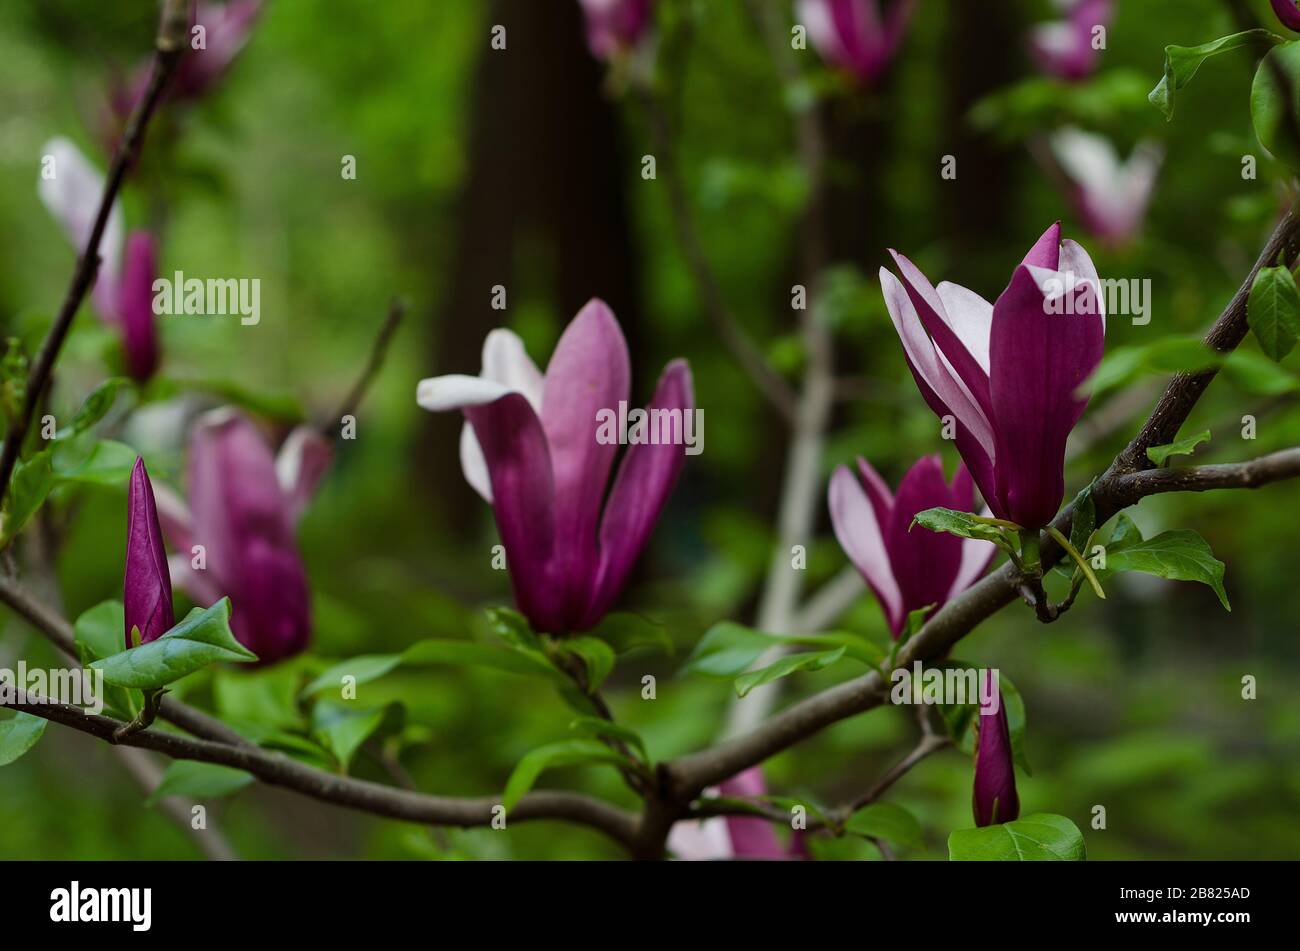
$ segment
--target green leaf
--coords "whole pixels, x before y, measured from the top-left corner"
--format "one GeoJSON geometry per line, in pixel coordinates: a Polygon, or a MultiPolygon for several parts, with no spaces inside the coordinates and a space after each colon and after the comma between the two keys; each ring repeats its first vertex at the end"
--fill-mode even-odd
{"type": "Polygon", "coordinates": [[[644,762],[650,761],[642,738],[639,733],[629,727],[594,716],[583,716],[574,719],[570,724],[570,729],[585,735],[618,740],[639,753],[644,762]]]}
{"type": "Polygon", "coordinates": [[[54,446],[53,466],[56,479],[62,483],[79,483],[99,485],[124,485],[128,480],[138,455],[134,449],[122,443],[110,440],[101,440],[91,443],[88,451],[82,443],[91,437],[85,436],[68,442],[60,441],[54,446]]]}
{"type": "Polygon", "coordinates": [[[182,622],[153,641],[121,652],[93,663],[92,667],[103,671],[105,680],[116,685],[146,690],[159,688],[217,661],[247,662],[257,660],[256,656],[237,641],[229,628],[230,598],[223,598],[208,609],[195,608],[182,622]]]}
{"type": "Polygon", "coordinates": [[[1107,554],[1132,545],[1143,540],[1142,533],[1127,514],[1121,513],[1116,517],[1116,523],[1107,546],[1107,554]]]}
{"type": "Polygon", "coordinates": [[[1297,120],[1297,106],[1300,102],[1300,43],[1288,42],[1271,49],[1258,66],[1252,84],[1250,96],[1250,108],[1253,126],[1260,143],[1273,155],[1292,169],[1300,168],[1300,124],[1297,120]]]}
{"type": "Polygon", "coordinates": [[[515,610],[503,607],[491,607],[485,611],[492,631],[513,648],[531,650],[540,654],[544,653],[544,646],[541,639],[532,629],[526,618],[515,610]]]}
{"type": "Polygon", "coordinates": [[[36,744],[43,734],[47,720],[18,710],[11,719],[0,720],[0,766],[9,765],[25,754],[36,744]]]}
{"type": "Polygon", "coordinates": [[[1291,272],[1286,267],[1264,267],[1259,270],[1252,284],[1247,303],[1247,321],[1263,350],[1272,360],[1280,362],[1294,347],[1300,335],[1300,291],[1291,272]]]}
{"type": "Polygon", "coordinates": [[[922,845],[922,836],[920,824],[912,814],[902,807],[888,802],[876,802],[868,805],[854,813],[845,825],[845,831],[854,835],[885,840],[901,848],[913,848],[922,845]]]}
{"type": "Polygon", "coordinates": [[[65,430],[59,432],[57,438],[64,439],[76,436],[86,431],[99,422],[111,408],[121,390],[130,386],[132,381],[123,377],[113,377],[104,381],[89,394],[65,430]]]}
{"type": "Polygon", "coordinates": [[[563,681],[563,675],[542,658],[534,658],[529,654],[494,645],[460,640],[429,639],[415,643],[402,654],[403,664],[417,665],[448,664],[484,667],[510,673],[535,676],[544,676],[563,681]]]}
{"type": "Polygon", "coordinates": [[[383,654],[381,655],[363,655],[340,662],[333,665],[310,682],[303,690],[301,694],[304,698],[331,689],[341,692],[345,685],[344,678],[352,678],[352,687],[381,678],[402,664],[403,654],[383,654]]]}
{"type": "Polygon", "coordinates": [[[241,770],[216,764],[189,760],[176,760],[169,765],[159,784],[146,800],[147,805],[153,805],[165,796],[181,796],[198,800],[206,800],[227,796],[251,784],[255,780],[251,774],[241,770]]]}
{"type": "MultiPolygon", "coordinates": [[[[85,666],[120,653],[125,645],[123,604],[119,601],[111,600],[100,603],[82,613],[74,622],[74,634],[80,662],[85,666]]],[[[140,692],[116,686],[105,682],[104,701],[106,710],[126,720],[131,720],[143,707],[143,697],[140,692]]]]}
{"type": "Polygon", "coordinates": [[[1162,465],[1173,455],[1190,455],[1194,450],[1196,446],[1210,439],[1212,434],[1207,430],[1200,433],[1181,439],[1169,444],[1150,447],[1145,451],[1149,460],[1157,465],[1162,465]]]}
{"type": "Polygon", "coordinates": [[[185,389],[207,392],[219,396],[222,402],[232,404],[251,411],[258,416],[268,417],[284,423],[297,423],[305,419],[299,400],[291,396],[249,389],[231,381],[206,379],[155,380],[155,389],[161,397],[173,395],[185,389]]]}
{"type": "Polygon", "coordinates": [[[304,725],[304,718],[297,703],[302,665],[289,662],[262,669],[234,667],[214,671],[212,689],[217,713],[222,719],[235,726],[248,728],[248,732],[262,735],[281,730],[300,730],[304,725]]]}
{"type": "Polygon", "coordinates": [[[1300,379],[1293,373],[1257,352],[1240,348],[1227,355],[1223,362],[1222,373],[1234,386],[1249,394],[1264,396],[1276,396],[1296,392],[1300,387],[1300,379]]]}
{"type": "Polygon", "coordinates": [[[845,655],[847,648],[842,646],[833,650],[803,652],[786,655],[770,665],[741,675],[735,679],[735,689],[738,696],[743,697],[756,687],[787,676],[801,670],[815,671],[824,669],[837,662],[845,655]]]}
{"type": "Polygon", "coordinates": [[[562,649],[580,659],[585,667],[587,693],[594,693],[598,690],[613,669],[616,661],[614,649],[598,638],[589,636],[582,636],[566,640],[562,644],[562,649]]]}
{"type": "Polygon", "coordinates": [[[508,813],[532,787],[543,772],[550,769],[567,766],[593,764],[626,765],[623,758],[599,742],[588,740],[569,740],[547,745],[531,751],[520,760],[508,779],[503,796],[503,803],[508,813]]]}
{"type": "Polygon", "coordinates": [[[1114,537],[1107,554],[1107,570],[1112,571],[1138,571],[1173,580],[1196,581],[1212,587],[1226,611],[1231,609],[1223,584],[1225,568],[1223,563],[1215,558],[1209,546],[1197,532],[1183,529],[1164,532],[1148,540],[1137,539],[1116,549],[1114,537]]]}
{"type": "Polygon", "coordinates": [[[658,649],[671,656],[674,652],[674,644],[664,625],[631,612],[616,612],[606,616],[592,633],[607,643],[620,655],[639,649],[658,649]]]}
{"type": "Polygon", "coordinates": [[[6,544],[15,537],[44,502],[55,483],[52,467],[51,451],[47,449],[35,454],[30,459],[16,463],[5,502],[0,543],[6,544]]]}
{"type": "Polygon", "coordinates": [[[370,708],[358,708],[353,704],[321,700],[312,710],[312,733],[334,756],[343,770],[347,771],[356,752],[370,737],[382,729],[386,734],[400,730],[405,718],[401,704],[394,702],[382,707],[370,708]]]}
{"type": "Polygon", "coordinates": [[[954,861],[1083,861],[1087,856],[1082,832],[1068,819],[1058,815],[1038,813],[1008,823],[955,831],[949,837],[949,858],[954,861]]]}
{"type": "Polygon", "coordinates": [[[1218,366],[1222,361],[1222,355],[1209,349],[1200,338],[1188,336],[1169,336],[1144,345],[1132,345],[1113,348],[1104,356],[1097,369],[1079,389],[1095,396],[1124,385],[1141,373],[1161,374],[1179,372],[1194,372],[1218,366]]]}
{"type": "Polygon", "coordinates": [[[1263,43],[1273,44],[1283,42],[1282,37],[1263,29],[1254,29],[1230,35],[1195,47],[1165,46],[1164,74],[1158,84],[1148,95],[1148,100],[1159,108],[1167,120],[1171,120],[1174,113],[1176,92],[1188,85],[1203,62],[1209,57],[1254,44],[1263,43]]]}
{"type": "Polygon", "coordinates": [[[917,513],[908,530],[918,524],[931,531],[949,533],[966,538],[990,541],[1005,549],[1010,545],[1002,528],[992,520],[966,512],[939,507],[935,507],[917,513]]]}
{"type": "Polygon", "coordinates": [[[1091,495],[1091,484],[1077,494],[1071,507],[1071,529],[1069,540],[1076,551],[1086,556],[1088,544],[1096,527],[1096,518],[1095,505],[1091,495]]]}
{"type": "Polygon", "coordinates": [[[780,639],[733,622],[725,621],[712,626],[699,641],[679,672],[680,675],[695,674],[730,679],[744,672],[769,648],[780,643],[780,639]]]}

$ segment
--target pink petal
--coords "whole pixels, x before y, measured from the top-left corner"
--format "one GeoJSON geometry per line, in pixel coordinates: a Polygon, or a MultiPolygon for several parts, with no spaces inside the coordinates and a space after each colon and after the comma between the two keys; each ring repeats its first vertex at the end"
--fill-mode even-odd
{"type": "Polygon", "coordinates": [[[834,472],[829,485],[828,502],[834,532],[842,548],[872,589],[884,612],[891,630],[899,632],[903,617],[901,593],[893,575],[882,527],[864,490],[847,466],[838,466],[834,472]]]}

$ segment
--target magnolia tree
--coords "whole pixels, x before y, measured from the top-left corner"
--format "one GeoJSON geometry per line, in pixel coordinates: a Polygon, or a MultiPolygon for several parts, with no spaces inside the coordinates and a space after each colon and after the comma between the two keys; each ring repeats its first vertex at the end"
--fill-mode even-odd
{"type": "MultiPolygon", "coordinates": [[[[1227,609],[1223,565],[1197,533],[1181,527],[1145,538],[1125,510],[1154,494],[1250,488],[1300,475],[1300,448],[1216,466],[1180,463],[1205,436],[1181,436],[1184,421],[1248,332],[1278,361],[1300,336],[1300,298],[1291,271],[1300,243],[1300,219],[1285,210],[1233,297],[1110,465],[1084,484],[1066,484],[1068,443],[1106,369],[1106,320],[1138,318],[1093,265],[1089,244],[1123,245],[1139,235],[1160,165],[1160,148],[1144,143],[1124,162],[1108,139],[1063,124],[1032,143],[1085,232],[1067,237],[1058,221],[1025,236],[995,284],[971,290],[891,249],[879,270],[879,293],[898,342],[890,356],[916,383],[910,399],[934,412],[933,451],[915,460],[859,458],[824,475],[823,456],[835,402],[834,341],[821,304],[828,264],[822,240],[830,158],[820,110],[804,101],[792,114],[807,198],[799,293],[801,376],[779,371],[731,312],[698,233],[655,81],[656,5],[652,0],[581,0],[590,52],[610,66],[613,93],[639,96],[653,132],[669,210],[712,329],[791,433],[773,552],[753,626],[725,619],[702,634],[682,669],[734,681],[737,696],[715,744],[674,759],[655,759],[641,733],[616,719],[602,691],[616,667],[635,678],[645,700],[665,688],[636,672],[636,659],[667,640],[660,624],[623,609],[630,580],[704,434],[688,355],[667,364],[655,382],[636,380],[618,315],[595,297],[573,316],[550,354],[529,354],[521,337],[502,327],[486,335],[480,365],[411,383],[419,408],[464,419],[456,452],[467,483],[491,511],[500,538],[491,555],[509,573],[514,603],[488,609],[492,640],[418,640],[401,653],[318,661],[297,700],[314,727],[297,733],[249,730],[175,698],[186,678],[212,665],[272,665],[312,649],[311,581],[296,540],[297,523],[332,464],[402,312],[395,304],[346,404],[320,427],[300,425],[277,445],[251,409],[216,406],[190,422],[182,484],[155,484],[137,452],[101,431],[118,396],[147,381],[164,360],[155,323],[172,294],[157,291],[158,238],[148,229],[128,230],[120,202],[159,111],[195,107],[219,82],[255,31],[261,3],[166,1],[153,59],[113,87],[98,130],[111,155],[106,172],[64,137],[45,147],[38,192],[79,254],[65,297],[34,357],[13,345],[4,363],[7,425],[0,462],[7,558],[0,599],[103,687],[79,703],[21,682],[2,694],[15,716],[0,723],[0,763],[34,746],[49,720],[129,751],[150,750],[174,761],[164,775],[144,773],[149,791],[190,798],[177,814],[213,856],[225,847],[188,809],[256,780],[344,808],[435,826],[505,828],[547,819],[595,828],[636,857],[809,859],[819,841],[848,836],[872,842],[887,858],[907,851],[921,834],[916,818],[888,795],[899,778],[934,753],[970,758],[970,827],[944,830],[952,858],[1084,858],[1080,824],[1017,792],[1017,771],[1025,769],[1026,705],[1003,671],[954,659],[960,640],[1005,608],[1050,624],[1125,571],[1208,585],[1227,609]],[[387,728],[392,709],[366,702],[366,685],[405,665],[475,665],[548,682],[572,709],[572,735],[526,753],[501,787],[460,799],[349,776],[352,755],[387,728]],[[48,567],[31,535],[48,496],[91,480],[125,487],[125,541],[122,597],[66,619],[38,580],[48,567]],[[901,704],[918,732],[915,748],[857,795],[835,804],[784,795],[765,780],[763,762],[847,718],[901,704]],[[44,411],[64,341],[84,300],[118,335],[124,376],[104,380],[66,421],[44,411]],[[847,563],[842,575],[805,597],[800,556],[824,510],[847,563]],[[616,800],[542,787],[547,770],[563,765],[615,770],[628,789],[616,800]],[[886,622],[882,637],[837,624],[866,583],[886,622]],[[847,672],[835,685],[778,708],[786,677],[836,667],[847,672]],[[175,588],[198,606],[177,620],[175,588]],[[877,470],[907,470],[893,486],[877,470]],[[946,469],[945,444],[961,459],[946,469]]],[[[801,0],[797,4],[751,3],[752,22],[796,101],[810,77],[850,101],[887,77],[921,5],[917,0],[801,0]]],[[[1266,48],[1249,100],[1259,139],[1283,164],[1300,158],[1300,43],[1255,27],[1195,48],[1171,47],[1151,102],[1172,118],[1176,97],[1208,57],[1241,47],[1266,48]]],[[[1024,37],[1051,90],[1086,82],[1103,57],[1112,4],[1078,0],[1024,37]]],[[[1282,26],[1300,31],[1300,11],[1288,0],[1272,0],[1282,26]]]]}

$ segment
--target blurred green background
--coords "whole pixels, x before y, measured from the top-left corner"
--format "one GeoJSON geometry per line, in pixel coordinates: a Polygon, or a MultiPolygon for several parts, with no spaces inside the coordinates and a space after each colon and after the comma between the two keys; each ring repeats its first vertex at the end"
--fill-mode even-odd
{"type": "MultiPolygon", "coordinates": [[[[195,380],[239,387],[285,418],[259,417],[282,434],[294,415],[327,419],[359,373],[392,294],[409,300],[409,317],[300,532],[316,611],[313,655],[264,671],[224,670],[194,678],[186,696],[227,716],[303,725],[295,689],[328,659],[395,651],[421,638],[485,636],[482,607],[510,602],[507,577],[491,569],[492,516],[459,474],[456,419],[430,417],[412,399],[420,377],[478,370],[483,335],[503,322],[522,334],[539,364],[584,300],[602,295],[619,315],[634,356],[633,399],[644,401],[666,359],[688,357],[707,423],[704,455],[691,459],[622,605],[666,623],[677,653],[632,655],[614,673],[608,693],[616,715],[641,730],[655,758],[703,747],[716,735],[732,690],[728,683],[673,675],[698,637],[720,618],[750,622],[770,551],[786,441],[782,426],[717,340],[676,241],[663,178],[642,180],[640,157],[656,150],[644,106],[587,54],[576,0],[364,4],[271,0],[235,67],[208,99],[160,118],[125,194],[127,222],[161,231],[161,273],[260,277],[263,320],[164,319],[162,380],[118,406],[116,424],[135,434],[157,480],[176,482],[184,457],[165,408],[217,405],[195,380]],[[491,24],[507,26],[507,50],[489,49],[491,24]],[[640,700],[641,675],[658,677],[658,699],[640,700]],[[488,306],[496,283],[509,288],[505,314],[488,306]],[[343,155],[356,156],[356,181],[339,176],[343,155]]],[[[1037,80],[1024,49],[1026,30],[1052,14],[1047,0],[923,0],[888,77],[865,90],[830,75],[811,49],[797,60],[829,131],[832,202],[827,306],[840,370],[861,393],[838,406],[822,470],[863,454],[894,484],[915,457],[941,448],[936,422],[917,395],[881,299],[875,273],[896,246],[928,273],[996,297],[1030,243],[1057,217],[1092,251],[1103,277],[1150,278],[1154,293],[1151,324],[1110,321],[1107,351],[1204,329],[1229,299],[1287,200],[1283,177],[1254,139],[1247,104],[1254,59],[1245,51],[1208,62],[1168,124],[1145,97],[1160,75],[1165,43],[1195,45],[1236,30],[1243,15],[1273,26],[1266,0],[1119,0],[1099,74],[1076,88],[1037,80]],[[1166,159],[1140,240],[1115,251],[1090,240],[1028,148],[1035,137],[1066,123],[1105,133],[1125,152],[1143,137],[1165,143],[1166,159]],[[957,155],[957,180],[940,179],[942,155],[957,155]],[[1259,156],[1258,179],[1241,177],[1246,154],[1259,156]]],[[[1094,858],[1300,858],[1300,716],[1293,486],[1148,500],[1132,515],[1145,532],[1194,527],[1228,566],[1229,615],[1206,587],[1125,576],[1048,628],[1018,604],[988,620],[958,647],[962,659],[1000,667],[1025,696],[1033,777],[1019,776],[1022,809],[1072,817],[1094,858]],[[1240,679],[1256,676],[1259,699],[1242,701],[1240,679]],[[1108,813],[1104,832],[1089,824],[1096,804],[1108,813]]],[[[732,0],[662,0],[658,7],[657,95],[675,133],[698,231],[732,310],[794,382],[804,359],[789,308],[806,190],[795,157],[786,92],[744,4],[732,0]]],[[[8,0],[0,15],[0,323],[34,350],[64,292],[74,255],[35,194],[42,143],[66,134],[104,168],[96,127],[107,78],[142,59],[156,24],[151,1],[8,0]]],[[[406,705],[400,767],[420,790],[472,796],[496,792],[525,751],[568,736],[572,713],[545,684],[465,667],[400,671],[366,687],[368,702],[406,705]]],[[[193,842],[145,798],[108,746],[52,725],[32,753],[0,771],[0,858],[194,858],[193,842]]],[[[336,809],[283,792],[253,786],[213,805],[211,817],[243,858],[613,858],[619,851],[594,832],[552,822],[446,834],[336,809]]],[[[830,804],[863,791],[912,745],[911,712],[885,709],[841,723],[767,764],[771,791],[830,804]]],[[[1184,431],[1213,430],[1199,461],[1239,460],[1300,443],[1294,356],[1278,371],[1217,380],[1184,431]],[[1258,438],[1242,441],[1240,418],[1258,416],[1258,438]]],[[[121,487],[55,498],[52,516],[68,523],[58,555],[59,595],[70,617],[120,592],[126,504],[121,487]]],[[[923,762],[889,796],[921,819],[926,845],[904,857],[945,857],[947,832],[970,826],[970,760],[951,750],[923,762]]],[[[1146,413],[1162,374],[1138,370],[1093,401],[1085,420],[1116,417],[1120,423],[1069,464],[1069,494],[1101,470],[1146,413]]],[[[114,341],[85,308],[58,369],[54,411],[67,412],[109,372],[114,341]]],[[[56,663],[42,639],[5,614],[0,662],[56,663]]],[[[612,771],[587,768],[548,773],[542,784],[582,788],[632,805],[612,771]]],[[[820,502],[819,537],[810,541],[809,591],[845,565],[820,502]]],[[[786,700],[859,673],[847,662],[785,681],[786,700]]],[[[881,613],[865,595],[837,627],[880,631],[881,613]]],[[[353,774],[395,781],[374,749],[358,754],[353,774]]],[[[870,849],[827,842],[820,854],[870,856],[870,849]]]]}

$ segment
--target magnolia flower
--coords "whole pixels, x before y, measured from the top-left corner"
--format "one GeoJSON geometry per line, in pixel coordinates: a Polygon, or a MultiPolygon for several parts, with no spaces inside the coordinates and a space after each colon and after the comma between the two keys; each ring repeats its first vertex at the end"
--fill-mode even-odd
{"type": "Polygon", "coordinates": [[[896,496],[867,460],[858,458],[859,479],[846,465],[837,466],[829,484],[829,506],[835,535],[880,602],[894,638],[899,637],[911,612],[932,605],[941,606],[973,584],[982,574],[997,550],[992,543],[922,530],[910,531],[915,514],[933,506],[974,512],[973,483],[965,466],[959,463],[950,486],[945,480],[940,456],[936,454],[920,458],[901,479],[896,496]]]}
{"type": "Polygon", "coordinates": [[[1046,231],[1015,270],[1008,286],[994,305],[968,289],[944,281],[935,288],[909,259],[890,249],[903,281],[883,267],[879,274],[886,303],[916,383],[928,405],[939,416],[956,418],[955,444],[986,503],[995,515],[1028,528],[1041,528],[1055,515],[1064,493],[1064,453],[1067,436],[1087,405],[1087,395],[1078,392],[1102,359],[1105,320],[1097,272],[1085,250],[1072,240],[1061,241],[1059,221],[1046,231]]]}
{"type": "Polygon", "coordinates": [[[588,45],[593,55],[598,58],[607,60],[633,50],[647,36],[651,28],[654,0],[579,0],[585,14],[588,45]]]}
{"type": "MultiPolygon", "coordinates": [[[[262,6],[262,0],[231,0],[223,5],[200,1],[192,7],[189,37],[190,47],[176,68],[164,96],[172,100],[194,100],[207,95],[219,82],[247,43],[262,6]],[[197,49],[200,35],[203,45],[197,49]]],[[[149,80],[149,68],[147,64],[135,69],[124,83],[119,84],[110,96],[109,105],[121,122],[129,116],[146,92],[149,80]]]]}
{"type": "Polygon", "coordinates": [[[1112,14],[1112,0],[1056,0],[1065,18],[1061,20],[1040,24],[1032,29],[1029,42],[1030,51],[1040,70],[1049,75],[1069,81],[1078,81],[1090,75],[1096,68],[1099,50],[1093,46],[1095,28],[1108,26],[1112,14]]]}
{"type": "Polygon", "coordinates": [[[629,397],[630,373],[627,345],[614,315],[601,300],[591,300],[562,334],[543,376],[527,354],[519,337],[508,330],[492,330],[484,344],[481,376],[450,375],[422,380],[417,388],[417,404],[429,411],[462,410],[467,421],[461,437],[461,462],[467,481],[493,508],[511,576],[517,606],[537,631],[559,634],[590,629],[602,619],[620,593],[653,528],[685,461],[682,422],[693,407],[692,378],[686,361],[676,360],[666,366],[646,413],[661,423],[658,442],[631,444],[607,493],[618,442],[597,438],[598,417],[617,411],[629,397]]]}
{"type": "Polygon", "coordinates": [[[328,464],[332,449],[324,436],[306,427],[297,428],[286,441],[277,460],[255,425],[236,411],[225,409],[206,414],[195,426],[190,438],[186,480],[189,507],[171,491],[158,490],[159,516],[167,540],[176,552],[168,562],[179,586],[204,607],[228,595],[232,603],[231,626],[237,640],[266,663],[289,657],[305,648],[311,633],[310,592],[296,541],[296,523],[328,464]]]}
{"type": "MultiPolygon", "coordinates": [[[[1005,702],[998,702],[996,713],[987,713],[982,707],[979,713],[974,762],[973,807],[976,826],[1009,822],[1018,818],[1020,806],[1015,784],[1014,765],[1005,702]]],[[[981,692],[988,689],[992,672],[985,669],[982,673],[984,680],[981,692]]]]}
{"type": "Polygon", "coordinates": [[[846,70],[863,82],[872,82],[881,76],[897,52],[917,0],[885,0],[893,5],[882,18],[879,0],[798,0],[797,13],[815,47],[829,64],[846,70]]]}
{"type": "Polygon", "coordinates": [[[1134,238],[1144,218],[1163,156],[1162,148],[1151,142],[1138,143],[1127,160],[1121,161],[1112,143],[1104,137],[1072,128],[1065,128],[1052,134],[1049,141],[1053,156],[1068,181],[1069,198],[1074,205],[1084,226],[1095,236],[1111,245],[1122,245],[1134,238]]]}
{"type": "MultiPolygon", "coordinates": [[[[159,366],[160,354],[155,317],[152,307],[152,285],[156,271],[156,251],[154,239],[147,232],[136,232],[125,238],[121,207],[115,202],[109,213],[99,246],[101,262],[92,298],[96,310],[103,321],[120,329],[126,366],[130,376],[139,381],[147,380],[159,366]]],[[[48,166],[53,177],[41,176],[38,186],[39,197],[62,228],[78,255],[86,252],[105,185],[104,177],[69,140],[60,137],[47,142],[43,151],[53,162],[48,166]]]]}
{"type": "MultiPolygon", "coordinates": [[[[700,820],[680,821],[673,825],[667,841],[668,850],[680,860],[699,861],[742,859],[804,859],[809,857],[800,838],[796,835],[789,847],[783,847],[769,821],[760,818],[743,816],[718,816],[700,820]]],[[[761,768],[756,765],[723,782],[720,786],[705,791],[706,797],[752,798],[766,795],[766,787],[761,768]]]]}
{"type": "Polygon", "coordinates": [[[1270,0],[1273,10],[1282,24],[1293,31],[1300,31],[1300,8],[1295,0],[1270,0]]]}
{"type": "Polygon", "coordinates": [[[136,645],[132,635],[133,629],[138,631],[140,643],[148,643],[172,628],[175,624],[172,601],[172,588],[153,491],[143,459],[137,458],[130,480],[128,494],[127,539],[124,576],[124,592],[125,644],[128,649],[136,645]]]}

